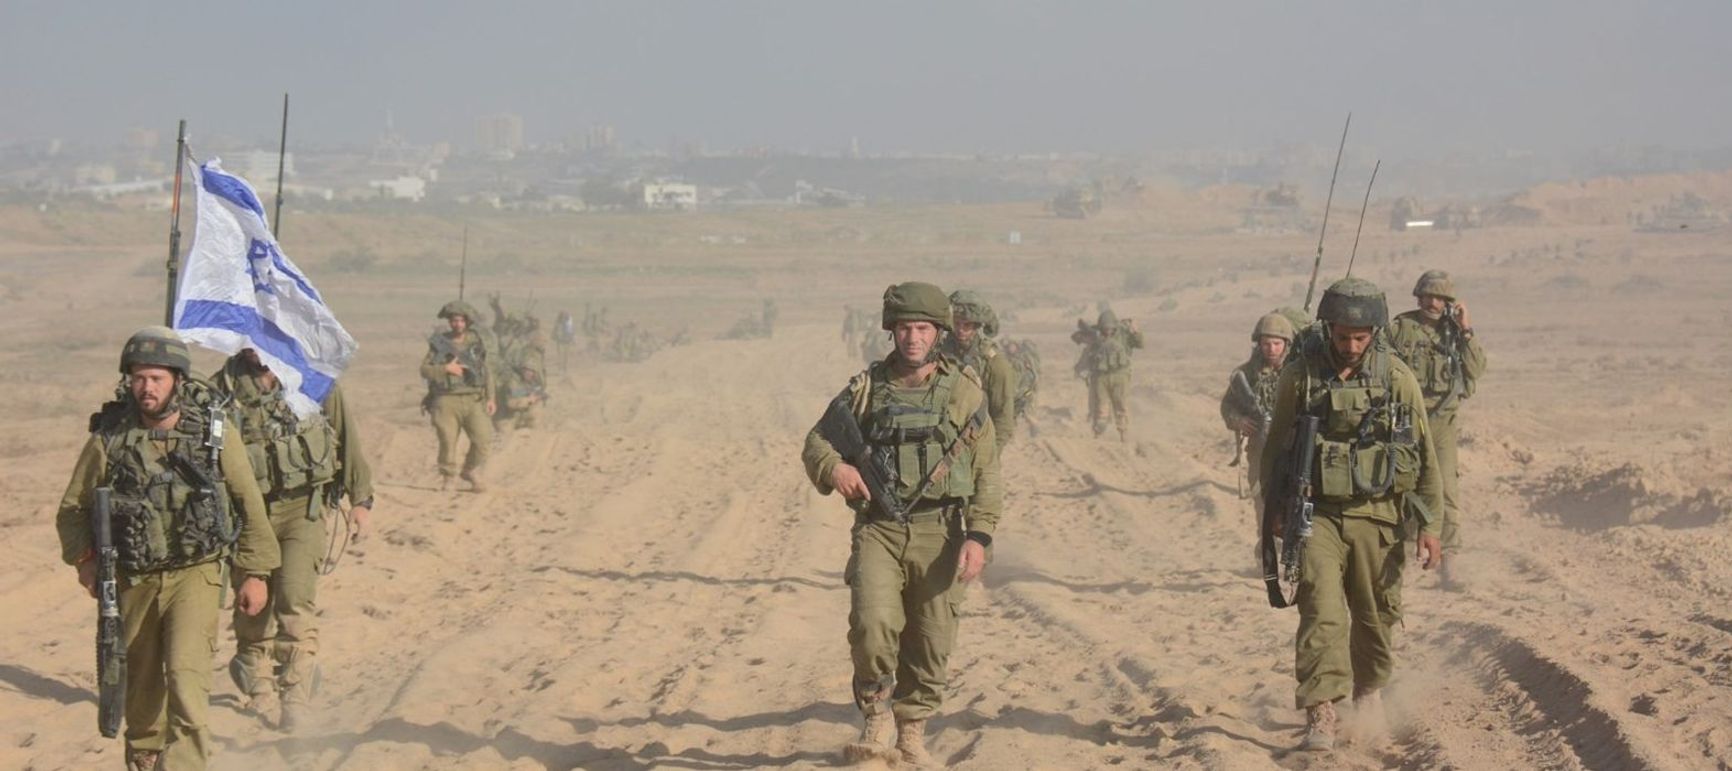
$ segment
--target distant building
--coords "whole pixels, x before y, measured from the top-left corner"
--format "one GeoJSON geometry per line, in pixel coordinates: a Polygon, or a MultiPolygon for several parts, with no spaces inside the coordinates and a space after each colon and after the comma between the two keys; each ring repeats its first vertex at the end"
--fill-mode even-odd
{"type": "Polygon", "coordinates": [[[478,148],[484,153],[508,157],[513,156],[525,147],[522,117],[514,114],[497,114],[482,117],[477,120],[476,135],[478,148]]]}
{"type": "Polygon", "coordinates": [[[641,204],[644,208],[654,210],[670,210],[689,211],[697,208],[697,189],[695,185],[679,183],[657,183],[644,183],[642,190],[641,204]]]}
{"type": "Polygon", "coordinates": [[[373,180],[368,183],[369,187],[382,199],[403,200],[418,202],[425,198],[427,181],[421,178],[412,176],[402,176],[394,179],[384,180],[373,180]]]}
{"type": "Polygon", "coordinates": [[[583,150],[588,153],[612,154],[617,148],[617,139],[614,127],[610,125],[598,125],[590,126],[583,140],[583,150]]]}
{"type": "MultiPolygon", "coordinates": [[[[252,183],[256,187],[274,187],[276,181],[279,161],[278,152],[274,150],[251,150],[240,154],[232,164],[224,163],[230,170],[252,183]]],[[[282,160],[285,179],[296,177],[294,154],[290,152],[283,155],[282,160]]]]}

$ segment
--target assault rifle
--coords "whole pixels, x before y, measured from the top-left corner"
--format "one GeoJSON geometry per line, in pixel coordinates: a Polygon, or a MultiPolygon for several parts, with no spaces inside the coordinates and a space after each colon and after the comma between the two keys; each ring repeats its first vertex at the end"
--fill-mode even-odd
{"type": "Polygon", "coordinates": [[[119,732],[125,707],[126,651],[118,603],[117,576],[118,553],[113,538],[112,490],[108,486],[94,489],[94,502],[92,514],[92,531],[97,564],[96,590],[98,607],[96,643],[96,665],[98,689],[98,728],[104,738],[114,738],[119,732]]]}
{"type": "Polygon", "coordinates": [[[430,346],[447,363],[455,361],[465,369],[463,376],[464,383],[469,386],[481,385],[479,378],[485,375],[484,365],[485,351],[478,353],[478,346],[472,345],[459,350],[454,340],[444,333],[435,333],[429,338],[430,346]]]}
{"type": "Polygon", "coordinates": [[[1260,552],[1268,600],[1273,608],[1284,608],[1293,605],[1302,572],[1303,543],[1312,535],[1312,478],[1320,418],[1304,414],[1296,419],[1289,446],[1284,453],[1284,462],[1275,484],[1267,492],[1261,525],[1260,552]]]}
{"type": "MultiPolygon", "coordinates": [[[[1235,369],[1230,379],[1229,393],[1234,407],[1240,414],[1254,416],[1258,419],[1259,427],[1254,437],[1253,446],[1261,446],[1269,431],[1271,416],[1261,405],[1242,370],[1235,369]]],[[[1235,457],[1228,467],[1236,467],[1240,465],[1245,447],[1245,437],[1238,435],[1235,440],[1235,457]]]]}
{"type": "Polygon", "coordinates": [[[894,489],[896,475],[888,447],[874,448],[866,442],[853,409],[853,394],[851,388],[845,388],[830,403],[817,426],[818,433],[837,450],[844,460],[858,469],[870,495],[870,501],[850,501],[849,506],[859,513],[874,512],[884,518],[906,524],[908,519],[907,505],[896,496],[894,489]]]}
{"type": "Polygon", "coordinates": [[[1454,303],[1447,303],[1440,321],[1440,345],[1446,358],[1447,373],[1450,383],[1449,390],[1437,407],[1436,412],[1442,412],[1450,408],[1464,396],[1466,388],[1464,369],[1464,348],[1466,341],[1461,328],[1457,309],[1454,303]]]}

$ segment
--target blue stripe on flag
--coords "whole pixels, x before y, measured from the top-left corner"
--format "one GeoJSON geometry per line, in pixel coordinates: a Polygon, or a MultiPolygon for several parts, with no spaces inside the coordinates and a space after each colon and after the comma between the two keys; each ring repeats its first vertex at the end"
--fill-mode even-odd
{"type": "Polygon", "coordinates": [[[245,182],[207,164],[201,168],[204,188],[209,192],[222,198],[241,208],[249,210],[263,218],[264,210],[255,193],[245,182]]]}
{"type": "Polygon", "coordinates": [[[332,387],[333,379],[311,367],[299,343],[275,324],[261,315],[254,309],[231,303],[209,300],[186,300],[178,322],[179,329],[190,329],[203,327],[232,331],[246,336],[252,346],[284,362],[301,374],[301,383],[298,390],[315,402],[322,404],[332,387]]]}

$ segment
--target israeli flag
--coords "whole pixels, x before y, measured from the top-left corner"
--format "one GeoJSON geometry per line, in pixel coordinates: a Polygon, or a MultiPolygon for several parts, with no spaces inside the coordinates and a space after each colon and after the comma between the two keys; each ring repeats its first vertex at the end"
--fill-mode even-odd
{"type": "Polygon", "coordinates": [[[189,169],[195,194],[196,228],[191,247],[182,264],[172,326],[189,342],[230,355],[250,346],[279,379],[289,404],[299,417],[320,413],[320,406],[358,347],[302,272],[282,253],[269,227],[262,204],[248,182],[222,170],[217,159],[189,169]]]}

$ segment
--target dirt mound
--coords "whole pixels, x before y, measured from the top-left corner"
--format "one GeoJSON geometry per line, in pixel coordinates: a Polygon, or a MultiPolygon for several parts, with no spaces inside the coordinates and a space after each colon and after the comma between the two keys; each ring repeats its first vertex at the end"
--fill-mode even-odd
{"type": "Polygon", "coordinates": [[[1704,488],[1686,494],[1669,490],[1670,484],[1638,464],[1598,465],[1586,461],[1557,468],[1520,488],[1534,511],[1554,517],[1564,526],[1580,530],[1597,530],[1628,525],[1653,524],[1671,528],[1701,527],[1721,521],[1732,508],[1732,495],[1704,488]]]}

